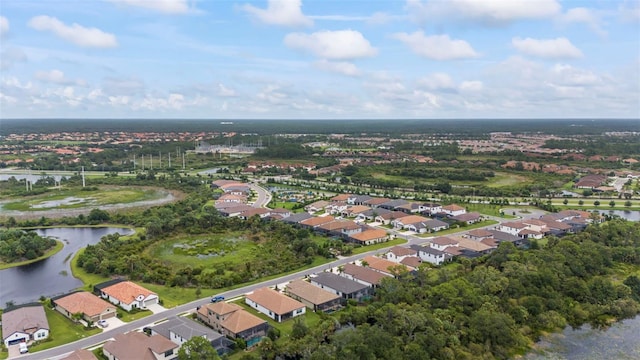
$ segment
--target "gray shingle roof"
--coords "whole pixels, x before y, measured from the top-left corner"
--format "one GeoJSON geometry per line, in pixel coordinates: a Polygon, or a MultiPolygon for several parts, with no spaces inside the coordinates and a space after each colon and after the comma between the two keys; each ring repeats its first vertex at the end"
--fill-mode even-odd
{"type": "Polygon", "coordinates": [[[338,291],[345,294],[350,294],[355,293],[364,289],[369,288],[365,285],[357,282],[337,275],[332,273],[322,272],[315,277],[311,278],[311,281],[324,286],[338,291]]]}

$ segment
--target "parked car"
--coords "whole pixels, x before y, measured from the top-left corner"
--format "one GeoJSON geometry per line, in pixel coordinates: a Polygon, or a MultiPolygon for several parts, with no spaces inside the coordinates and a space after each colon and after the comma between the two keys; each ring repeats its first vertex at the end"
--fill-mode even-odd
{"type": "Polygon", "coordinates": [[[101,327],[104,328],[108,327],[108,322],[105,320],[100,320],[96,323],[101,327]]]}
{"type": "Polygon", "coordinates": [[[19,350],[20,354],[23,354],[28,353],[28,348],[26,343],[25,342],[21,342],[20,344],[19,342],[19,350]]]}
{"type": "Polygon", "coordinates": [[[214,303],[221,302],[219,301],[224,301],[225,299],[225,297],[223,296],[217,295],[219,296],[215,296],[211,298],[211,302],[214,303]]]}

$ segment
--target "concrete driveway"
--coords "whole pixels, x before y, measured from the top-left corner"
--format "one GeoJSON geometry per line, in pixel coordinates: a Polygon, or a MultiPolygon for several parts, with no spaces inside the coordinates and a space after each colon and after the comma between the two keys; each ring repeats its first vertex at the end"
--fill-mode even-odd
{"type": "MultiPolygon", "coordinates": [[[[107,327],[103,329],[103,331],[107,331],[106,330],[119,327],[127,323],[124,322],[116,317],[111,317],[113,318],[104,319],[106,320],[108,325],[107,327]]],[[[99,327],[101,326],[97,325],[97,324],[96,322],[96,326],[99,327]]]]}
{"type": "Polygon", "coordinates": [[[147,309],[151,311],[152,313],[157,314],[155,313],[160,313],[167,310],[167,309],[162,306],[158,304],[155,304],[147,306],[147,309]]]}
{"type": "Polygon", "coordinates": [[[19,351],[19,346],[17,343],[16,345],[12,345],[8,346],[8,358],[11,359],[17,357],[21,355],[19,351]]]}

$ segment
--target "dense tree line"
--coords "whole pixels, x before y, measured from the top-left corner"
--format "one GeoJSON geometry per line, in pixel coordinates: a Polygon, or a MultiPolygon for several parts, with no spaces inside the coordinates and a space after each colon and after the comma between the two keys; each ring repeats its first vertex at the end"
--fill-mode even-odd
{"type": "Polygon", "coordinates": [[[405,273],[395,278],[385,278],[373,301],[364,306],[350,306],[333,317],[326,316],[318,326],[280,343],[265,341],[261,346],[262,358],[304,359],[505,359],[524,352],[545,332],[558,330],[566,326],[579,327],[586,322],[596,327],[607,327],[611,320],[631,317],[640,312],[640,278],[629,275],[622,283],[612,280],[613,268],[620,264],[640,265],[640,223],[615,220],[602,225],[589,227],[585,232],[560,239],[552,237],[543,248],[535,243],[529,251],[518,250],[511,243],[504,243],[491,255],[475,260],[462,259],[458,262],[438,269],[421,269],[416,274],[405,273]]]}
{"type": "Polygon", "coordinates": [[[30,260],[42,256],[48,250],[55,246],[56,242],[54,239],[41,237],[33,231],[25,231],[13,229],[7,230],[0,230],[0,260],[6,263],[15,262],[23,260],[30,260]]]}

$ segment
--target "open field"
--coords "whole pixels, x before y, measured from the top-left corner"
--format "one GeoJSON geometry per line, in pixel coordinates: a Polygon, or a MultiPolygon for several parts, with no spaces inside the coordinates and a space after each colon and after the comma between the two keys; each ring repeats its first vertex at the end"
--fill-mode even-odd
{"type": "Polygon", "coordinates": [[[487,186],[496,188],[497,187],[518,185],[527,184],[532,182],[532,179],[522,175],[518,175],[511,173],[495,172],[495,176],[488,181],[487,186]]]}

